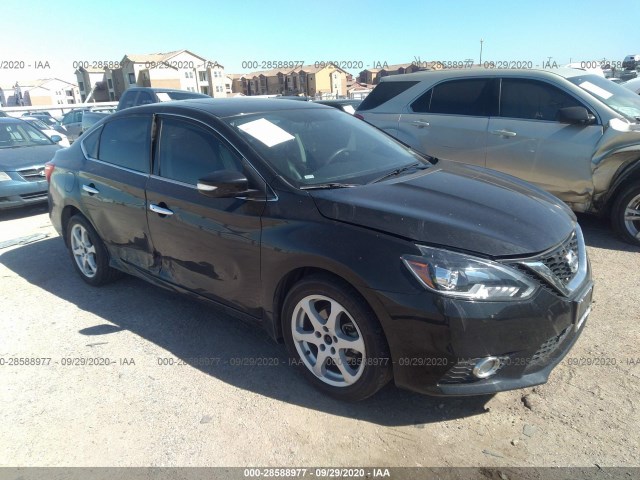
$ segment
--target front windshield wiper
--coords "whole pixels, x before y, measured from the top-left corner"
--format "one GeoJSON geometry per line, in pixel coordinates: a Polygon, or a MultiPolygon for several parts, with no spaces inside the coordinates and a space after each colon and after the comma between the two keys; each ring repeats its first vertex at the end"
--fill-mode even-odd
{"type": "Polygon", "coordinates": [[[377,183],[391,177],[396,176],[404,172],[415,168],[421,170],[423,170],[430,167],[427,165],[418,162],[393,170],[374,180],[368,183],[377,183]]]}
{"type": "Polygon", "coordinates": [[[349,188],[356,187],[360,185],[354,184],[338,183],[334,182],[332,183],[326,183],[322,184],[310,185],[300,187],[301,190],[307,190],[326,189],[349,188]]]}

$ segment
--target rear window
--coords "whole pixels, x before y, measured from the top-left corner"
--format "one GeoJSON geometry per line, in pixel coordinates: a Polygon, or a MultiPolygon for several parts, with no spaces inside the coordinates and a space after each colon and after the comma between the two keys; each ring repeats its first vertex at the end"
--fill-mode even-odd
{"type": "Polygon", "coordinates": [[[357,110],[360,111],[369,110],[377,107],[383,104],[417,84],[417,81],[390,81],[386,82],[382,82],[376,86],[372,92],[362,101],[357,110]]]}

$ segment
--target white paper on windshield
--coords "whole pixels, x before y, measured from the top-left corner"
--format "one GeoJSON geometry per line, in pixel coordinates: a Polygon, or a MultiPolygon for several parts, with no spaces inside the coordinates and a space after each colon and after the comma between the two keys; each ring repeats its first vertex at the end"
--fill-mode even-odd
{"type": "Polygon", "coordinates": [[[160,102],[164,102],[171,101],[171,99],[169,95],[167,93],[163,92],[159,92],[155,94],[157,95],[157,96],[160,101],[160,102]]]}
{"type": "Polygon", "coordinates": [[[584,89],[606,100],[614,94],[588,81],[583,81],[579,86],[584,89]]]}
{"type": "Polygon", "coordinates": [[[355,110],[353,106],[351,105],[344,105],[344,111],[348,113],[353,115],[355,112],[355,110]]]}
{"type": "Polygon", "coordinates": [[[263,118],[258,120],[252,121],[239,126],[238,128],[252,136],[269,147],[272,147],[281,143],[295,139],[294,137],[278,126],[263,118]]]}

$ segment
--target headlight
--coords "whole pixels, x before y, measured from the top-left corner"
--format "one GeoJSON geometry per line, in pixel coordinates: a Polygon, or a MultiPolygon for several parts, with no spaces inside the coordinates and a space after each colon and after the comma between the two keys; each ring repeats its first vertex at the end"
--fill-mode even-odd
{"type": "Polygon", "coordinates": [[[474,300],[497,301],[521,300],[531,297],[537,288],[536,284],[525,275],[514,269],[499,263],[467,255],[429,247],[419,246],[422,256],[405,255],[401,258],[404,263],[424,287],[445,296],[474,300]]]}
{"type": "Polygon", "coordinates": [[[0,182],[5,181],[10,181],[12,180],[10,176],[7,173],[0,171],[0,182]]]}

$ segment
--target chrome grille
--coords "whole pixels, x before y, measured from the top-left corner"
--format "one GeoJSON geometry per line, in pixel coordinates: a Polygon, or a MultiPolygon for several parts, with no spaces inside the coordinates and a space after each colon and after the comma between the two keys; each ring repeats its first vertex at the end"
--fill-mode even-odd
{"type": "Polygon", "coordinates": [[[580,286],[588,273],[588,261],[583,237],[579,226],[576,226],[576,230],[564,241],[558,246],[535,257],[513,261],[515,267],[519,269],[527,269],[529,273],[535,275],[564,296],[568,296],[580,286]]]}
{"type": "Polygon", "coordinates": [[[30,167],[32,168],[18,170],[17,173],[25,180],[31,182],[41,181],[45,179],[44,172],[44,165],[39,167],[30,167]]]}
{"type": "Polygon", "coordinates": [[[558,248],[546,256],[541,258],[541,262],[545,264],[557,278],[561,280],[565,285],[569,283],[571,279],[577,274],[577,268],[575,268],[573,272],[568,260],[569,257],[578,259],[578,242],[575,233],[573,233],[570,238],[566,241],[558,248]]]}

